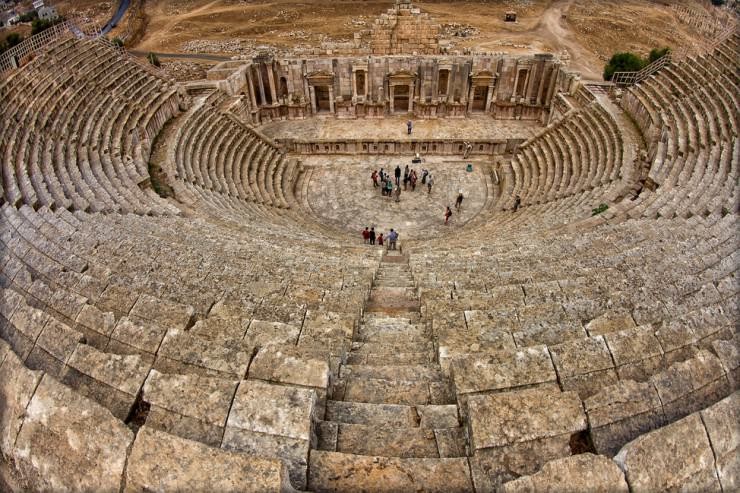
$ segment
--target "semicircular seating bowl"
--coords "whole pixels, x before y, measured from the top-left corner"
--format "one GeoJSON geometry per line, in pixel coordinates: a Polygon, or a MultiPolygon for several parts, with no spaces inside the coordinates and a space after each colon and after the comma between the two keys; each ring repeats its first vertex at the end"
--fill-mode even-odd
{"type": "Polygon", "coordinates": [[[683,474],[704,489],[732,483],[732,443],[715,440],[737,407],[738,366],[737,129],[737,35],[711,55],[674,64],[624,93],[621,103],[646,140],[645,177],[619,108],[598,97],[520,146],[500,198],[479,220],[440,241],[404,244],[405,265],[382,262],[379,254],[318,223],[304,206],[304,170],[258,133],[229,114],[218,91],[192,101],[176,85],[145,70],[98,41],[64,40],[0,83],[2,180],[0,269],[0,450],[20,488],[35,490],[203,489],[359,491],[374,474],[384,474],[381,487],[487,491],[510,479],[542,472],[506,485],[509,492],[577,459],[599,467],[626,469],[630,488],[661,489],[668,474],[683,474]],[[152,142],[176,118],[170,170],[177,200],[162,199],[146,185],[152,142]],[[692,452],[712,459],[676,471],[646,470],[646,453],[660,465],[684,457],[671,444],[689,431],[699,437],[692,452]],[[373,311],[383,290],[415,300],[408,318],[392,318],[373,311]],[[382,323],[411,332],[378,339],[382,323]],[[603,200],[611,207],[593,218],[590,209],[603,200]],[[587,450],[604,455],[605,464],[588,455],[566,458],[587,450]],[[523,207],[509,211],[517,194],[523,207]],[[639,188],[648,176],[657,186],[639,188]]]}

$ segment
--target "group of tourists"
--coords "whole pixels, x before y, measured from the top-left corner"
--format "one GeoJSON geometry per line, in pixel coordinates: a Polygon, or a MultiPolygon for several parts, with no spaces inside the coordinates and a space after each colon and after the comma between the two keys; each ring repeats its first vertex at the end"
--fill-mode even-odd
{"type": "Polygon", "coordinates": [[[387,246],[389,250],[396,250],[396,248],[398,237],[398,233],[392,227],[386,236],[381,232],[377,234],[374,227],[370,228],[366,227],[362,232],[362,237],[365,244],[384,246],[386,239],[388,244],[387,246]]]}
{"type": "MultiPolygon", "coordinates": [[[[374,188],[380,188],[381,195],[394,198],[396,202],[400,202],[401,188],[401,183],[403,183],[403,190],[407,191],[410,186],[411,191],[415,191],[419,178],[416,170],[410,169],[407,164],[402,172],[400,165],[395,168],[393,178],[382,168],[379,170],[373,170],[371,177],[374,188]]],[[[434,183],[434,179],[429,170],[423,168],[421,171],[421,184],[426,185],[428,194],[431,194],[434,183]]]]}

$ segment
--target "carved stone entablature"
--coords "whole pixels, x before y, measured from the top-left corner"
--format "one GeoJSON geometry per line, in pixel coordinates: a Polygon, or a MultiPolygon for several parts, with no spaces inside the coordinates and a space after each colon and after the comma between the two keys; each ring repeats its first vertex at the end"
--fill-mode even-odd
{"type": "Polygon", "coordinates": [[[389,85],[409,85],[413,84],[416,78],[416,74],[413,73],[406,70],[401,70],[396,72],[388,74],[389,85]]]}
{"type": "Polygon", "coordinates": [[[306,75],[306,78],[310,86],[323,86],[332,85],[334,80],[334,74],[326,71],[321,70],[319,71],[313,72],[306,75]]]}

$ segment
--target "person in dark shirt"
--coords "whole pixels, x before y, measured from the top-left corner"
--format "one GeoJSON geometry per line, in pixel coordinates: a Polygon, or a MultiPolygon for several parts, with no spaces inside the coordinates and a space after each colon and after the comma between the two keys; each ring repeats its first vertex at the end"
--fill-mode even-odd
{"type": "Polygon", "coordinates": [[[369,236],[369,242],[371,245],[375,245],[376,238],[376,234],[374,228],[374,227],[370,229],[369,236]]]}

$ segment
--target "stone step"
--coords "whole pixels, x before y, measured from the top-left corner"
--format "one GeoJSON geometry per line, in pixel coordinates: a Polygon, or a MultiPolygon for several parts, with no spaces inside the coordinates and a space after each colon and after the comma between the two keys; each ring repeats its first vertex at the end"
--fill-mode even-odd
{"type": "Polygon", "coordinates": [[[463,429],[459,427],[447,429],[434,429],[417,427],[393,428],[386,425],[369,425],[340,423],[323,421],[317,426],[319,450],[332,451],[361,455],[407,458],[414,457],[424,458],[449,457],[465,457],[465,441],[463,429]]]}
{"type": "Polygon", "coordinates": [[[348,493],[397,492],[403,491],[433,493],[453,493],[474,491],[467,458],[393,458],[347,454],[339,452],[311,451],[308,472],[308,489],[317,492],[344,492],[348,493]]]}
{"type": "Polygon", "coordinates": [[[397,316],[393,316],[380,312],[368,312],[364,314],[363,323],[373,323],[374,320],[386,320],[390,319],[402,321],[405,321],[410,324],[414,324],[419,323],[421,317],[419,313],[413,312],[407,312],[401,315],[397,316]]]}
{"type": "Polygon", "coordinates": [[[343,400],[356,402],[413,405],[444,404],[455,404],[455,396],[450,382],[429,382],[359,378],[350,377],[346,379],[338,379],[334,382],[332,397],[337,400],[343,400]]]}
{"type": "Polygon", "coordinates": [[[378,342],[358,341],[352,342],[350,355],[355,354],[390,355],[402,353],[419,353],[434,352],[434,345],[432,341],[427,340],[412,343],[404,342],[397,343],[391,342],[378,342]]]}
{"type": "Polygon", "coordinates": [[[444,381],[445,377],[441,369],[438,365],[342,365],[340,368],[340,378],[346,378],[351,376],[354,378],[367,378],[393,380],[418,381],[444,381]]]}
{"type": "Polygon", "coordinates": [[[362,327],[357,331],[355,341],[366,342],[394,343],[400,345],[412,345],[418,342],[425,342],[431,339],[425,327],[416,327],[411,326],[397,329],[391,328],[382,328],[362,327]]]}
{"type": "Polygon", "coordinates": [[[431,351],[427,352],[421,352],[399,353],[394,354],[390,353],[370,354],[355,353],[347,355],[347,364],[354,365],[411,365],[430,364],[436,362],[435,354],[431,351]]]}
{"type": "Polygon", "coordinates": [[[374,425],[401,428],[411,427],[434,428],[440,429],[445,428],[453,428],[459,425],[458,410],[455,404],[412,406],[393,404],[378,404],[328,400],[326,406],[325,420],[329,421],[352,424],[374,425]]]}

